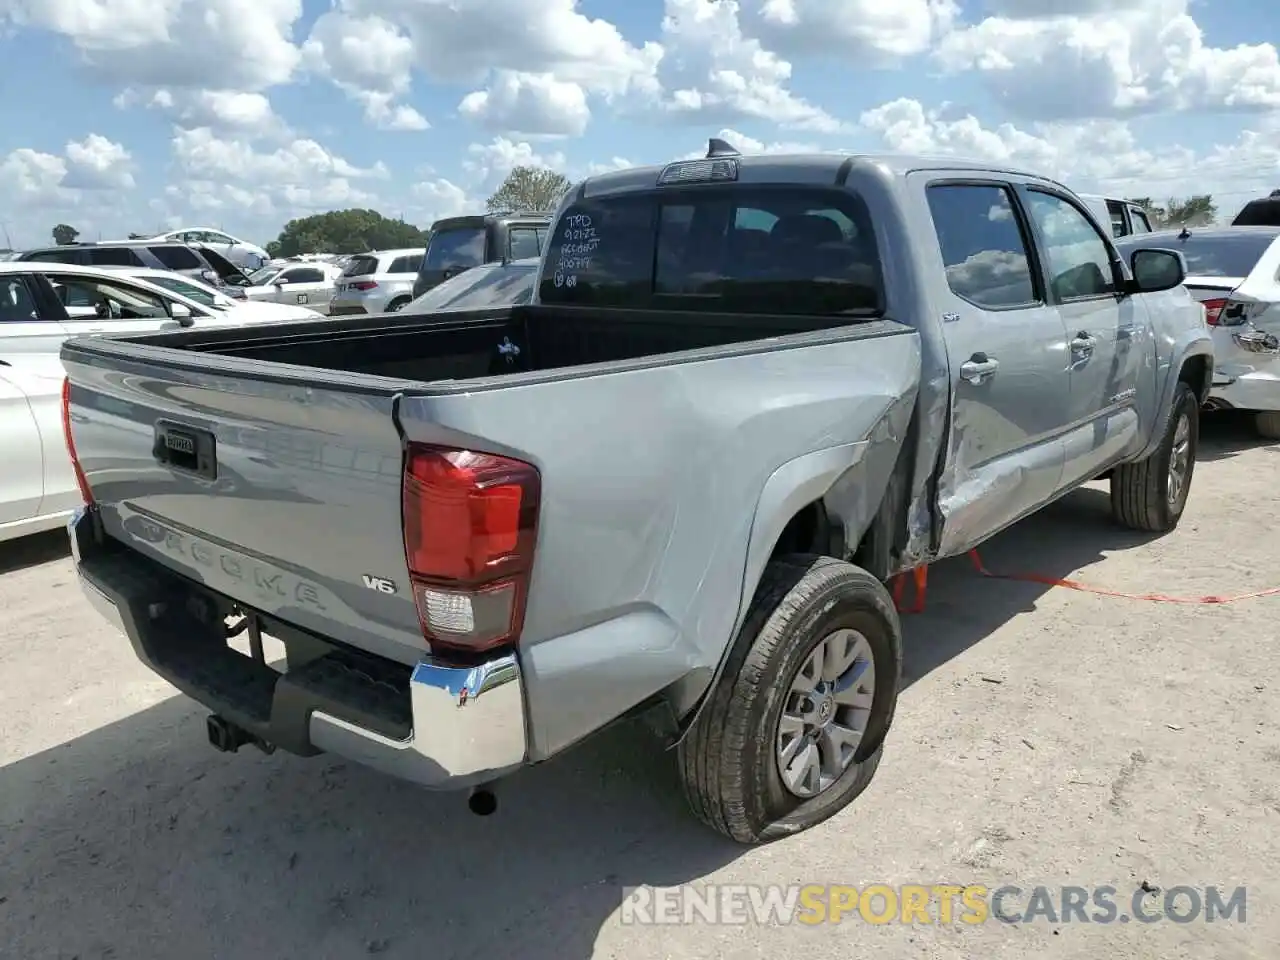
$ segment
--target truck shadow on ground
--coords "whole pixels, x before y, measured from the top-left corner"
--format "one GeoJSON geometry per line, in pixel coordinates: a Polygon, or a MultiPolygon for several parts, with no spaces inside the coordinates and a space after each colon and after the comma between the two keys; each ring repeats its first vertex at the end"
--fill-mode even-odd
{"type": "MultiPolygon", "coordinates": [[[[524,960],[578,960],[591,957],[601,927],[613,919],[629,885],[670,885],[699,880],[747,852],[699,826],[684,810],[672,760],[638,724],[621,724],[551,763],[521,773],[499,786],[499,812],[486,819],[469,814],[462,796],[432,794],[331,758],[215,754],[205,741],[202,709],[177,697],[0,770],[0,920],[11,956],[36,958],[249,957],[310,960],[378,955],[393,958],[515,957],[524,960]]],[[[962,557],[932,568],[926,613],[904,617],[907,686],[970,648],[1052,589],[1042,584],[982,579],[962,557]]],[[[1103,489],[1083,488],[992,540],[981,552],[989,569],[1069,576],[1114,551],[1151,539],[1114,526],[1103,489]]]]}

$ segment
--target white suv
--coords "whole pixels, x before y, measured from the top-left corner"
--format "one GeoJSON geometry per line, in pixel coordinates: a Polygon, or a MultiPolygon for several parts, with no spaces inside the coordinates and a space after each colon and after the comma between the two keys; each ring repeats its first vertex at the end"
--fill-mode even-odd
{"type": "Polygon", "coordinates": [[[336,283],[336,291],[330,305],[329,315],[373,314],[398,311],[413,299],[413,286],[425,252],[425,247],[374,252],[352,256],[336,283]]]}

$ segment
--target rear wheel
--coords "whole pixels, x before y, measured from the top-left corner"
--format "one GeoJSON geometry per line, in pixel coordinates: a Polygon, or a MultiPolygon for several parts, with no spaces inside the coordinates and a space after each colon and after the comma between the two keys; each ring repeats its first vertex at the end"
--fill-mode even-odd
{"type": "Polygon", "coordinates": [[[754,844],[797,833],[830,818],[854,800],[869,784],[877,767],[896,704],[901,668],[901,630],[892,599],[882,584],[867,571],[833,558],[797,555],[770,563],[724,672],[678,751],[686,798],[695,815],[717,831],[741,843],[754,844]]]}
{"type": "Polygon", "coordinates": [[[1260,436],[1267,439],[1280,439],[1280,412],[1272,411],[1263,411],[1255,414],[1255,428],[1260,436]]]}
{"type": "Polygon", "coordinates": [[[387,312],[397,312],[401,310],[410,302],[410,298],[405,297],[403,298],[398,298],[390,302],[387,307],[387,312]]]}
{"type": "Polygon", "coordinates": [[[1186,382],[1178,382],[1163,441],[1158,448],[1144,460],[1117,466],[1111,476],[1111,498],[1113,515],[1118,522],[1132,529],[1163,533],[1175,529],[1185,508],[1194,471],[1199,433],[1199,402],[1194,392],[1186,382]]]}

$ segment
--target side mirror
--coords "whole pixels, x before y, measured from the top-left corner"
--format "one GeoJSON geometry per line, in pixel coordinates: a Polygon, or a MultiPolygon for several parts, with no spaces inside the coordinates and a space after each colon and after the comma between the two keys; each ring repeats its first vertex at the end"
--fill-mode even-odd
{"type": "Polygon", "coordinates": [[[1133,276],[1131,291],[1136,293],[1159,292],[1175,288],[1184,282],[1187,271],[1186,264],[1182,254],[1176,251],[1151,248],[1137,249],[1131,254],[1130,263],[1133,276]]]}
{"type": "Polygon", "coordinates": [[[285,280],[276,280],[272,285],[277,291],[281,290],[285,284],[285,280]]]}
{"type": "Polygon", "coordinates": [[[189,307],[180,303],[174,302],[170,304],[170,317],[182,327],[188,327],[192,326],[194,322],[192,313],[189,307]]]}

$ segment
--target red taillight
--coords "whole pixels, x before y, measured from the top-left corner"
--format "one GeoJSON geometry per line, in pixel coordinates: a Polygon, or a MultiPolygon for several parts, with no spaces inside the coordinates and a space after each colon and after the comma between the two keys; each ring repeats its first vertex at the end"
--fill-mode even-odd
{"type": "Polygon", "coordinates": [[[432,644],[479,651],[517,640],[521,630],[534,551],[540,496],[540,475],[533,465],[507,457],[450,448],[410,444],[406,457],[402,491],[405,552],[416,605],[425,638],[432,644]]]}
{"type": "Polygon", "coordinates": [[[1225,298],[1219,299],[1212,299],[1201,301],[1202,305],[1205,310],[1206,323],[1210,325],[1218,325],[1221,313],[1229,301],[1225,298]]]}
{"type": "Polygon", "coordinates": [[[379,285],[374,281],[356,281],[349,284],[349,289],[364,291],[375,289],[379,285]]]}
{"type": "Polygon", "coordinates": [[[61,396],[61,417],[64,441],[71,463],[77,484],[84,504],[89,505],[93,504],[93,498],[89,485],[79,462],[76,452],[71,428],[70,407],[70,383],[69,378],[64,378],[61,396]]]}

